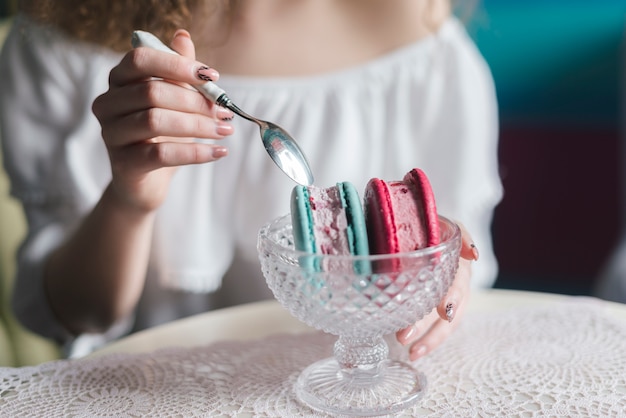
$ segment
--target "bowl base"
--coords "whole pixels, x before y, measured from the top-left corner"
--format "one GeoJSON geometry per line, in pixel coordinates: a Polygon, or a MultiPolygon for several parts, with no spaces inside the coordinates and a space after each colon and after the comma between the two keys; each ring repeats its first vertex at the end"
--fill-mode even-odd
{"type": "Polygon", "coordinates": [[[407,363],[391,360],[385,360],[378,364],[376,370],[342,369],[334,358],[328,358],[317,362],[306,368],[300,375],[295,385],[296,395],[300,401],[314,409],[336,415],[357,416],[370,416],[385,415],[400,412],[413,405],[422,398],[426,390],[426,377],[407,363]]]}

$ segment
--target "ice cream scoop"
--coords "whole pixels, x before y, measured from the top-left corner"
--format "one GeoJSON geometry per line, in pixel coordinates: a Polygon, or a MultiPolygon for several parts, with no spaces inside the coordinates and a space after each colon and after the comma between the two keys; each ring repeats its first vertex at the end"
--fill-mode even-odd
{"type": "MultiPolygon", "coordinates": [[[[282,128],[274,123],[262,120],[249,115],[236,106],[223,90],[211,81],[201,84],[192,86],[215,104],[229,109],[239,116],[255,123],[259,126],[261,139],[268,154],[280,169],[295,182],[307,186],[312,185],[314,180],[311,169],[305,156],[295,140],[282,128]]],[[[143,31],[134,31],[132,38],[132,44],[133,48],[146,47],[169,53],[176,54],[178,53],[165,45],[153,34],[143,31]]]]}

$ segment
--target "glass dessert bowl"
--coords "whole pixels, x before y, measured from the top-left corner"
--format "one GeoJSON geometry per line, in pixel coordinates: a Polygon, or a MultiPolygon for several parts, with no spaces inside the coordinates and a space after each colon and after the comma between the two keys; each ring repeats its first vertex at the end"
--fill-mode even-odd
{"type": "Polygon", "coordinates": [[[264,277],[277,300],[295,317],[308,325],[339,337],[334,346],[334,356],[317,362],[307,367],[300,375],[295,385],[295,391],[299,400],[315,409],[334,414],[358,416],[370,416],[395,413],[404,410],[417,402],[425,392],[426,377],[408,363],[389,359],[389,349],[383,337],[411,325],[429,313],[440,303],[454,279],[458,264],[461,242],[461,232],[456,224],[440,215],[441,244],[414,252],[385,255],[355,256],[318,255],[294,250],[290,215],[285,215],[261,227],[258,238],[258,251],[264,277]]]}

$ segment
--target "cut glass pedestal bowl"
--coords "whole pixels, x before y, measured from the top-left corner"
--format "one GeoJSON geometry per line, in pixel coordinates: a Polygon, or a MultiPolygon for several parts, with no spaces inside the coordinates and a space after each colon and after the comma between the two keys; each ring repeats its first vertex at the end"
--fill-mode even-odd
{"type": "Polygon", "coordinates": [[[295,385],[296,394],[299,400],[315,409],[337,415],[368,416],[397,413],[416,403],[425,392],[426,378],[409,364],[388,358],[388,347],[383,337],[410,325],[427,315],[439,304],[453,281],[458,265],[461,242],[461,233],[457,225],[443,217],[439,218],[441,230],[441,244],[422,250],[394,255],[348,256],[315,255],[294,250],[290,217],[287,215],[270,222],[259,231],[258,250],[264,276],[276,299],[297,319],[324,332],[338,336],[333,357],[313,363],[301,373],[295,385]]]}

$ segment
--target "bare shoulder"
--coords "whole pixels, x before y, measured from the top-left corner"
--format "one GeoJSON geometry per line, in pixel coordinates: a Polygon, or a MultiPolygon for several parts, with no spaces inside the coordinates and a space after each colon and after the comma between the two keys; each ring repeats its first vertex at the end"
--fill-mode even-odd
{"type": "Polygon", "coordinates": [[[451,7],[450,0],[431,0],[424,2],[428,8],[424,11],[425,17],[432,25],[434,29],[438,29],[449,17],[451,13],[451,7]]]}
{"type": "MultiPolygon", "coordinates": [[[[412,22],[413,26],[419,27],[427,32],[435,31],[447,20],[451,13],[451,5],[450,0],[426,0],[422,1],[408,0],[400,0],[395,2],[390,13],[396,14],[396,19],[389,19],[390,23],[397,22],[412,22]]],[[[384,2],[388,8],[389,2],[384,2]]]]}
{"type": "Polygon", "coordinates": [[[296,2],[289,0],[265,0],[267,1],[237,3],[239,7],[233,15],[230,31],[223,45],[200,52],[198,58],[216,65],[222,73],[231,74],[285,76],[314,74],[346,68],[363,63],[432,34],[443,24],[451,13],[450,0],[339,0],[333,1],[303,0],[296,2]]]}
{"type": "Polygon", "coordinates": [[[361,29],[360,37],[369,35],[375,38],[374,42],[396,46],[415,41],[436,31],[447,20],[451,13],[451,0],[395,0],[391,2],[384,0],[354,0],[343,3],[345,7],[350,7],[349,15],[351,20],[361,29]]]}

